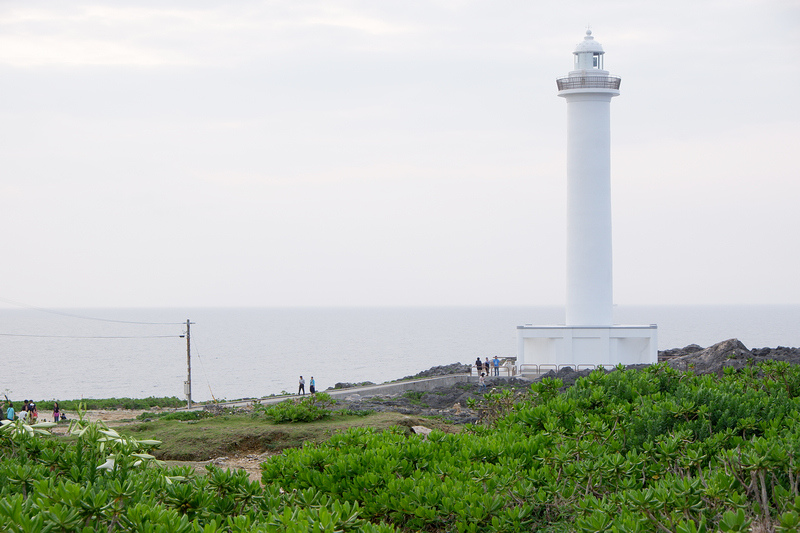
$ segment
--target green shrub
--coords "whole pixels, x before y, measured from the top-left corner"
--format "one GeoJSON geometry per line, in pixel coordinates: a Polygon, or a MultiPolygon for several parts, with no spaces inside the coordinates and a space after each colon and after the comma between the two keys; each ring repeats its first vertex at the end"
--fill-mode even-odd
{"type": "Polygon", "coordinates": [[[424,393],[420,391],[408,390],[403,393],[403,397],[413,404],[425,407],[427,407],[427,404],[423,403],[421,399],[424,393]]]}
{"type": "Polygon", "coordinates": [[[330,418],[332,414],[331,407],[335,401],[327,393],[318,393],[317,394],[309,395],[301,399],[292,399],[281,402],[277,404],[262,407],[264,414],[276,424],[296,422],[310,422],[330,418]]]}

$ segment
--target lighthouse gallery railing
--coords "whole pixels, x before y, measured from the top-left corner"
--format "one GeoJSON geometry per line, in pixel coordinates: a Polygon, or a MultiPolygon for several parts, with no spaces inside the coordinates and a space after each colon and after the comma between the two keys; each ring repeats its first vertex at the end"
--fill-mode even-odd
{"type": "Polygon", "coordinates": [[[594,88],[613,89],[618,90],[621,82],[621,78],[609,76],[577,76],[571,77],[560,78],[556,80],[559,91],[564,90],[575,89],[594,88]]]}

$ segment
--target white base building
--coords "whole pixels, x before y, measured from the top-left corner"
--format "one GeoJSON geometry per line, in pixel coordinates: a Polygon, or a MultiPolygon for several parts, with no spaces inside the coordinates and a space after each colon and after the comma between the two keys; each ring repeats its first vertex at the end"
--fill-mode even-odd
{"type": "Polygon", "coordinates": [[[598,326],[542,326],[526,325],[517,327],[518,347],[517,365],[522,374],[537,374],[560,369],[567,366],[577,370],[592,369],[602,366],[608,369],[620,364],[626,365],[637,364],[653,364],[657,362],[657,326],[653,324],[640,326],[630,325],[598,326]]]}

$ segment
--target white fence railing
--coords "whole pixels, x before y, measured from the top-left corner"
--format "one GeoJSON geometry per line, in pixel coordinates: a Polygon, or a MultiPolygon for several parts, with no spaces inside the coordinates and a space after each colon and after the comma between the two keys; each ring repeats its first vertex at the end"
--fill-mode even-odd
{"type": "Polygon", "coordinates": [[[527,374],[544,374],[552,370],[552,371],[557,372],[564,368],[573,368],[577,371],[588,370],[593,370],[597,368],[594,364],[523,364],[519,366],[519,373],[524,375],[527,374]]]}

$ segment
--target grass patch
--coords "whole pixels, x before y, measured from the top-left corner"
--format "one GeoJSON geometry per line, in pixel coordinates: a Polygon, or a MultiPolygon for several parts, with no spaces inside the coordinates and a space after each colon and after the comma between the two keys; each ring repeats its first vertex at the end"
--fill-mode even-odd
{"type": "Polygon", "coordinates": [[[204,410],[197,410],[195,411],[180,411],[163,413],[145,412],[141,413],[137,418],[137,420],[148,421],[155,419],[164,420],[195,421],[215,416],[211,413],[204,410]]]}
{"type": "Polygon", "coordinates": [[[151,421],[115,427],[122,434],[127,434],[139,439],[154,439],[162,441],[162,445],[152,453],[161,460],[204,461],[218,457],[252,453],[259,454],[268,451],[278,452],[284,449],[298,447],[307,442],[323,442],[334,434],[352,427],[372,427],[381,430],[394,426],[404,426],[423,425],[449,432],[461,431],[459,427],[455,427],[442,421],[412,417],[393,412],[364,414],[360,412],[312,422],[276,424],[262,417],[254,418],[249,414],[228,415],[189,421],[155,419],[151,421]]]}

